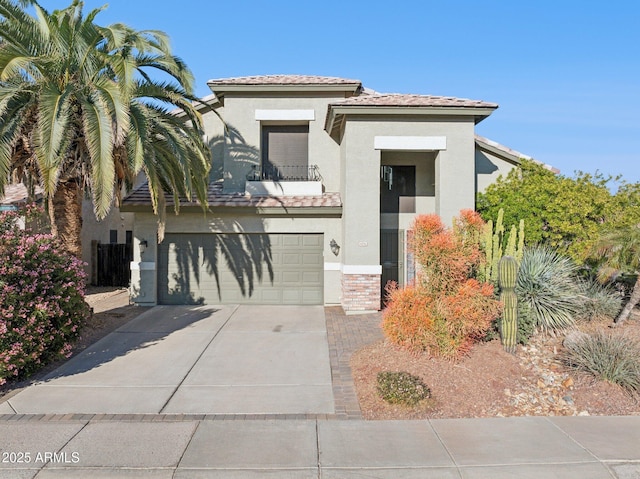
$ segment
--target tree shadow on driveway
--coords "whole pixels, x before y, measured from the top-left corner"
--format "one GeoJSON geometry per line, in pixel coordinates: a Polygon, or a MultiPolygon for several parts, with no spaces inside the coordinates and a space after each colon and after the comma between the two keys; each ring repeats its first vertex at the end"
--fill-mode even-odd
{"type": "Polygon", "coordinates": [[[172,384],[180,380],[200,354],[230,317],[231,308],[223,308],[188,306],[161,306],[150,309],[101,339],[39,381],[47,383],[55,381],[59,383],[116,386],[121,385],[172,384]],[[97,369],[101,370],[100,374],[82,375],[97,369]]]}

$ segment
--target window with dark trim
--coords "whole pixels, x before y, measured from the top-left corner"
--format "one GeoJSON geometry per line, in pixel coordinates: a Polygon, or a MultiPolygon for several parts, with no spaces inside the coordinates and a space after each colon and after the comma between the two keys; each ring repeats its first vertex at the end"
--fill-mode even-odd
{"type": "Polygon", "coordinates": [[[308,179],[308,145],[309,125],[262,125],[262,178],[275,180],[292,179],[308,179]]]}
{"type": "Polygon", "coordinates": [[[118,243],[118,230],[112,230],[114,229],[110,230],[110,242],[111,244],[115,244],[118,243]]]}

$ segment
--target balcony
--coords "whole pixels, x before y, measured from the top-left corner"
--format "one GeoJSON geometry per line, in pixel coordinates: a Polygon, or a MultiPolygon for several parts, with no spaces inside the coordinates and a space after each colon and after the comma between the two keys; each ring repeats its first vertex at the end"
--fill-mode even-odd
{"type": "Polygon", "coordinates": [[[247,179],[245,189],[245,193],[252,196],[318,196],[322,195],[322,177],[319,172],[317,165],[301,166],[303,165],[283,165],[277,166],[273,165],[263,166],[254,165],[251,172],[247,175],[247,179]]]}

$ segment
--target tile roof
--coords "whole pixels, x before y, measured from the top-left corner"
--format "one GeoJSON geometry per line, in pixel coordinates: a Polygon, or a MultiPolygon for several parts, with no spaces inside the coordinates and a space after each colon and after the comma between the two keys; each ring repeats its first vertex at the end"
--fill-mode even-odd
{"type": "Polygon", "coordinates": [[[483,142],[486,145],[490,146],[499,151],[516,159],[524,159],[533,161],[541,165],[546,169],[551,171],[555,173],[560,173],[560,170],[548,164],[545,164],[533,158],[518,151],[512,149],[506,146],[494,141],[476,134],[475,137],[476,142],[482,147],[483,142]]]}
{"type": "Polygon", "coordinates": [[[374,94],[362,94],[331,103],[331,106],[376,106],[399,107],[451,107],[474,108],[498,108],[497,104],[483,101],[459,98],[427,95],[405,94],[390,94],[376,93],[374,94]]]}
{"type": "MultiPolygon", "coordinates": [[[[223,186],[221,182],[214,182],[209,184],[208,193],[209,207],[244,207],[267,208],[332,207],[342,207],[342,202],[339,193],[324,193],[319,196],[253,196],[242,193],[222,193],[223,186]]],[[[146,181],[123,200],[123,206],[151,206],[151,201],[148,186],[146,181]]],[[[199,203],[181,200],[180,206],[195,206],[199,203]]],[[[174,202],[171,197],[167,197],[167,206],[173,206],[174,202]]]]}
{"type": "Polygon", "coordinates": [[[206,82],[210,85],[343,85],[361,84],[360,80],[347,79],[335,77],[316,76],[308,75],[263,75],[259,76],[253,76],[213,79],[206,82]]]}
{"type": "MultiPolygon", "coordinates": [[[[28,199],[28,192],[26,186],[22,183],[18,183],[14,184],[10,184],[5,186],[4,191],[4,196],[0,196],[0,204],[5,205],[19,204],[26,203],[28,199]]],[[[35,190],[36,196],[41,196],[43,192],[42,188],[36,185],[35,190]]]]}

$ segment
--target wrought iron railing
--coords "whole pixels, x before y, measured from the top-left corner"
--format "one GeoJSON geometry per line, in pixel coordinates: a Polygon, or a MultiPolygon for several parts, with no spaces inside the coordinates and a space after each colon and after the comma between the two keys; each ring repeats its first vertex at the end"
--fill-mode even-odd
{"type": "Polygon", "coordinates": [[[268,180],[275,181],[322,181],[322,177],[317,166],[318,165],[282,165],[278,166],[274,165],[253,165],[252,170],[247,176],[247,180],[252,181],[268,180]]]}

